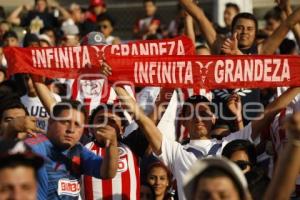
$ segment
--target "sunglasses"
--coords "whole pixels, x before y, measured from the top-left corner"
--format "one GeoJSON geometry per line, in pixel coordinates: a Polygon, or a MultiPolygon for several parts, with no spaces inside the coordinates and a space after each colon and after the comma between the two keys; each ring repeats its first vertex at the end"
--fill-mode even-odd
{"type": "Polygon", "coordinates": [[[99,25],[99,28],[101,29],[104,28],[102,29],[106,29],[110,26],[106,25],[99,25]]]}
{"type": "Polygon", "coordinates": [[[249,161],[239,160],[234,162],[236,163],[234,164],[237,164],[241,170],[244,170],[249,166],[251,169],[252,165],[249,161]]]}

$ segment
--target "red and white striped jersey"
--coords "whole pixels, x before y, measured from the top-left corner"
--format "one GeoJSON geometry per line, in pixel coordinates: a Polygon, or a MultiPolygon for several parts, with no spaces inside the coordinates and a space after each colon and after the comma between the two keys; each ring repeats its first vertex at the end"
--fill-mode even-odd
{"type": "MultiPolygon", "coordinates": [[[[118,199],[129,200],[134,200],[139,199],[140,191],[140,174],[138,162],[138,156],[133,153],[127,145],[119,143],[119,153],[118,168],[116,176],[112,179],[105,180],[99,179],[89,176],[83,176],[83,181],[82,181],[84,197],[87,200],[114,200],[118,199]]],[[[96,154],[103,157],[105,154],[105,149],[93,142],[86,144],[86,147],[96,154]]]]}
{"type": "MultiPolygon", "coordinates": [[[[70,79],[69,82],[69,86],[71,91],[71,97],[73,100],[77,100],[84,104],[85,108],[89,111],[89,114],[91,114],[92,110],[96,108],[99,104],[115,103],[117,100],[117,96],[114,90],[105,79],[83,80],[74,79],[70,79]]],[[[129,86],[124,86],[125,90],[134,98],[135,95],[134,88],[133,88],[129,86]]]]}

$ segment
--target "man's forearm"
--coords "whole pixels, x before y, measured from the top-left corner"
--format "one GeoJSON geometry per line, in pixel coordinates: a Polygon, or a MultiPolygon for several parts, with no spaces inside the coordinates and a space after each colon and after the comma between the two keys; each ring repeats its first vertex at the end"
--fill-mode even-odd
{"type": "Polygon", "coordinates": [[[133,117],[145,135],[152,149],[156,154],[160,154],[161,150],[162,138],[162,136],[159,130],[151,119],[147,117],[137,104],[124,89],[120,87],[116,87],[115,90],[119,97],[122,104],[126,107],[129,112],[133,114],[133,117]]]}
{"type": "Polygon", "coordinates": [[[259,136],[259,135],[263,128],[264,128],[270,124],[275,116],[277,114],[283,109],[288,106],[291,101],[300,93],[300,87],[296,87],[294,88],[290,88],[286,91],[280,96],[271,103],[269,104],[265,110],[258,119],[259,120],[252,121],[252,138],[254,139],[259,136]]]}
{"type": "Polygon", "coordinates": [[[102,178],[104,179],[108,179],[113,178],[116,174],[118,166],[118,160],[119,156],[118,149],[116,145],[112,145],[106,148],[106,154],[101,165],[100,173],[102,178]]]}
{"type": "Polygon", "coordinates": [[[278,163],[278,166],[276,170],[272,180],[269,186],[264,199],[266,200],[279,199],[277,200],[285,199],[289,199],[295,185],[296,179],[298,177],[300,166],[300,147],[294,145],[290,142],[289,142],[280,156],[278,163]]]}
{"type": "Polygon", "coordinates": [[[145,135],[154,153],[157,155],[161,154],[162,139],[162,135],[159,130],[156,126],[152,121],[151,119],[146,116],[147,115],[141,114],[137,120],[136,118],[136,121],[142,131],[145,135]]]}

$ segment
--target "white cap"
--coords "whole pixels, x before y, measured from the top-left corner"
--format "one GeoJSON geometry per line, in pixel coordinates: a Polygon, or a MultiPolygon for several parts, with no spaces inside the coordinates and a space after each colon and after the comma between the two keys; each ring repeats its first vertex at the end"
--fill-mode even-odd
{"type": "Polygon", "coordinates": [[[247,181],[243,173],[238,166],[229,160],[225,158],[206,158],[204,159],[198,160],[186,174],[183,181],[184,185],[184,189],[185,195],[187,199],[192,199],[192,198],[195,194],[193,193],[196,185],[198,182],[198,176],[206,170],[212,167],[215,167],[226,172],[233,178],[234,178],[234,182],[237,183],[242,191],[243,195],[246,196],[248,192],[248,186],[247,181]]]}

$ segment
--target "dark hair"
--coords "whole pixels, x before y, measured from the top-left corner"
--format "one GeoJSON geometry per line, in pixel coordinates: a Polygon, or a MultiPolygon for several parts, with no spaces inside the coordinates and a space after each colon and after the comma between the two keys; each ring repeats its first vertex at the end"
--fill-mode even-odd
{"type": "Polygon", "coordinates": [[[258,29],[258,23],[256,17],[252,14],[250,13],[245,12],[237,14],[234,18],[233,18],[231,30],[233,32],[235,26],[239,19],[245,19],[252,20],[255,24],[255,29],[257,33],[258,29]]]}
{"type": "Polygon", "coordinates": [[[27,47],[29,46],[34,42],[38,43],[39,41],[39,39],[37,35],[36,34],[28,33],[27,33],[24,38],[23,41],[23,47],[27,47]]]}
{"type": "Polygon", "coordinates": [[[52,27],[46,26],[47,27],[43,27],[40,31],[40,34],[43,34],[47,32],[47,31],[51,31],[56,34],[56,32],[54,28],[52,27]]]}
{"type": "Polygon", "coordinates": [[[166,171],[168,180],[169,185],[168,183],[167,191],[171,186],[172,182],[172,174],[168,168],[168,167],[163,164],[162,162],[158,161],[156,162],[154,162],[148,166],[147,173],[147,177],[148,175],[153,168],[162,168],[166,171]]]}
{"type": "Polygon", "coordinates": [[[121,123],[123,127],[126,127],[128,124],[128,122],[121,107],[115,104],[101,104],[94,109],[93,109],[91,114],[89,118],[89,124],[92,125],[95,117],[96,117],[97,113],[99,113],[101,111],[109,110],[113,112],[114,114],[118,115],[121,119],[121,123]]]}
{"type": "Polygon", "coordinates": [[[16,94],[10,94],[4,93],[0,95],[0,100],[1,98],[0,105],[0,120],[2,119],[3,115],[3,114],[6,110],[13,109],[17,108],[22,109],[25,111],[26,115],[29,115],[27,110],[23,104],[21,102],[18,95],[16,94]]]}
{"type": "Polygon", "coordinates": [[[280,45],[279,50],[280,48],[280,54],[289,54],[296,48],[296,44],[295,41],[285,38],[280,45]]]}
{"type": "Polygon", "coordinates": [[[267,12],[264,16],[264,20],[267,20],[265,21],[272,19],[276,20],[277,21],[281,21],[281,13],[282,13],[281,9],[277,6],[267,12]]]}
{"type": "Polygon", "coordinates": [[[83,105],[78,101],[72,100],[67,100],[65,99],[60,102],[57,103],[53,108],[53,109],[52,113],[54,117],[59,117],[60,114],[65,110],[74,109],[80,112],[84,115],[85,119],[87,118],[87,113],[83,105]]]}
{"type": "Polygon", "coordinates": [[[156,2],[156,0],[144,0],[143,2],[144,4],[148,2],[152,2],[155,6],[156,2]]]}
{"type": "Polygon", "coordinates": [[[230,7],[236,10],[237,13],[241,12],[240,11],[240,9],[238,5],[234,3],[228,2],[230,3],[226,3],[225,6],[226,8],[230,8],[230,7]]]}
{"type": "Polygon", "coordinates": [[[245,151],[247,154],[252,165],[255,165],[256,163],[256,151],[255,147],[250,141],[246,140],[236,140],[229,142],[224,148],[221,154],[229,159],[234,152],[239,151],[245,151]]]}
{"type": "Polygon", "coordinates": [[[11,38],[12,37],[18,39],[18,37],[16,33],[17,32],[11,31],[7,31],[3,36],[3,40],[8,39],[6,38],[11,38]]]}
{"type": "Polygon", "coordinates": [[[243,189],[241,184],[239,184],[237,180],[229,173],[223,169],[215,166],[213,166],[206,169],[201,173],[200,173],[196,179],[198,181],[194,185],[193,191],[196,191],[197,188],[196,188],[199,182],[202,178],[211,178],[226,177],[230,178],[234,184],[234,185],[237,190],[239,194],[240,199],[244,199],[245,195],[245,193],[243,189]]]}
{"type": "Polygon", "coordinates": [[[213,112],[214,114],[214,107],[212,103],[204,96],[200,95],[194,95],[190,97],[185,101],[185,102],[182,108],[182,111],[181,112],[183,116],[185,116],[187,111],[187,110],[191,104],[206,103],[207,103],[212,113],[213,112]]]}
{"type": "Polygon", "coordinates": [[[142,182],[141,185],[141,186],[145,186],[149,188],[151,192],[152,196],[152,199],[150,200],[155,200],[155,192],[153,188],[150,184],[146,182],[142,182]]]}
{"type": "Polygon", "coordinates": [[[110,22],[113,28],[115,25],[115,21],[114,20],[110,15],[106,14],[101,14],[103,15],[99,15],[97,18],[97,20],[98,24],[103,21],[107,21],[106,20],[110,22]]]}
{"type": "Polygon", "coordinates": [[[34,171],[35,179],[37,179],[37,172],[38,168],[37,168],[32,160],[25,159],[20,156],[18,159],[16,156],[12,156],[12,158],[11,159],[7,158],[8,159],[2,159],[0,163],[0,172],[2,169],[9,168],[16,168],[20,166],[23,166],[32,168],[34,171]]]}

